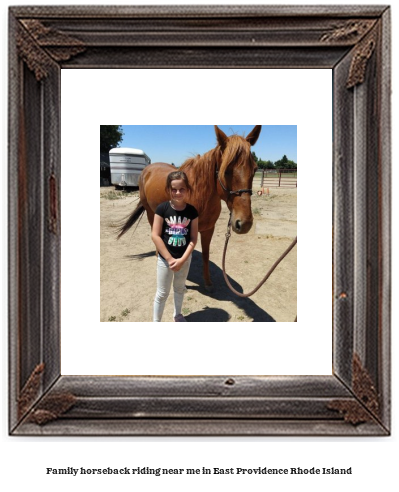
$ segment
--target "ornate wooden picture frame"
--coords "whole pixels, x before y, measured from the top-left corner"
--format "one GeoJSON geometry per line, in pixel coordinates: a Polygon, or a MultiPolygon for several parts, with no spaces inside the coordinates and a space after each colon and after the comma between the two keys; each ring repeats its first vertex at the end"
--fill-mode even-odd
{"type": "Polygon", "coordinates": [[[386,435],[390,433],[390,73],[390,8],[386,6],[333,6],[329,7],[265,6],[44,7],[11,7],[9,11],[9,339],[10,343],[9,432],[14,435],[341,435],[349,436],[386,435]],[[332,69],[334,84],[333,186],[334,190],[333,251],[333,339],[332,372],[330,376],[274,376],[146,377],[65,376],[60,374],[60,257],[61,253],[60,180],[60,69],[100,68],[321,68],[332,69]]]}

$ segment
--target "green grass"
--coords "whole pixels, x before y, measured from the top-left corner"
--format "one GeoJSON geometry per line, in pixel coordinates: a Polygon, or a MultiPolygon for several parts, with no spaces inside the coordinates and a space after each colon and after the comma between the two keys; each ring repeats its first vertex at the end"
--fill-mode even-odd
{"type": "MultiPolygon", "coordinates": [[[[282,171],[281,174],[283,176],[295,177],[297,176],[297,172],[294,171],[290,172],[286,172],[282,171]]],[[[265,172],[265,177],[268,176],[275,176],[273,177],[279,176],[280,173],[274,170],[269,171],[271,172],[265,172]]],[[[256,178],[260,178],[262,175],[262,171],[257,170],[254,177],[256,178]]]]}
{"type": "Polygon", "coordinates": [[[119,321],[119,322],[123,320],[123,318],[125,318],[130,314],[130,310],[127,308],[120,313],[120,314],[118,318],[115,316],[110,316],[108,319],[109,322],[114,322],[119,321]]]}
{"type": "MultiPolygon", "coordinates": [[[[265,173],[264,178],[263,188],[274,187],[278,187],[280,176],[278,172],[272,170],[269,174],[269,172],[265,173]]],[[[287,173],[283,172],[281,174],[281,185],[287,186],[288,185],[295,187],[295,183],[297,179],[297,172],[291,172],[287,173]]],[[[262,180],[262,171],[257,171],[255,174],[252,187],[255,191],[260,188],[262,180]]]]}

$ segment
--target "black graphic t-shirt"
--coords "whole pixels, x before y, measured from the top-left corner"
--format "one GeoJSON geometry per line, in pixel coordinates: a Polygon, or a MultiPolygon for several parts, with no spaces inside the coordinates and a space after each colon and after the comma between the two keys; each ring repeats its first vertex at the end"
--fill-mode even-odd
{"type": "Polygon", "coordinates": [[[198,213],[194,206],[187,204],[184,210],[179,211],[172,208],[169,201],[160,204],[156,209],[155,213],[163,218],[162,237],[164,243],[173,258],[181,258],[189,245],[191,230],[191,222],[198,217],[198,213]]]}

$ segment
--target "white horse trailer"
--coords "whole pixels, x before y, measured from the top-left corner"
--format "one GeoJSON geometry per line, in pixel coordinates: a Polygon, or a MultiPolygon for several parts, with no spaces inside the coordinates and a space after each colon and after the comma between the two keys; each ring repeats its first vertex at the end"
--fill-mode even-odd
{"type": "Polygon", "coordinates": [[[127,148],[114,148],[109,151],[110,164],[111,184],[117,186],[138,186],[138,180],[141,173],[144,168],[151,163],[150,159],[141,149],[127,148]]]}

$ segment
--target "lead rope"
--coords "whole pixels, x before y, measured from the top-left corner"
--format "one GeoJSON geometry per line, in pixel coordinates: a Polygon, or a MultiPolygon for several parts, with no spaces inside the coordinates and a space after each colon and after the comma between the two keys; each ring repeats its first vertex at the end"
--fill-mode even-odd
{"type": "MultiPolygon", "coordinates": [[[[252,296],[256,292],[257,292],[262,285],[267,281],[270,276],[281,262],[289,253],[294,247],[297,243],[297,236],[291,244],[272,266],[268,271],[265,276],[257,286],[253,290],[248,293],[241,293],[236,290],[231,284],[227,276],[225,266],[225,262],[227,250],[227,246],[231,235],[231,212],[230,214],[227,228],[225,244],[223,252],[222,263],[222,267],[223,275],[227,285],[233,293],[240,297],[245,298],[252,296]]],[[[296,317],[295,321],[296,323],[297,319],[296,317]]]]}

